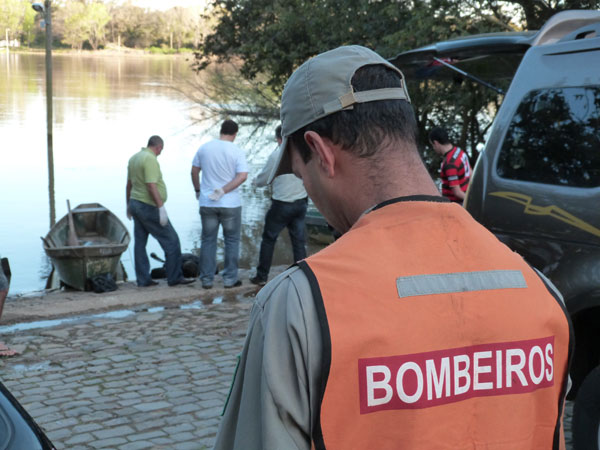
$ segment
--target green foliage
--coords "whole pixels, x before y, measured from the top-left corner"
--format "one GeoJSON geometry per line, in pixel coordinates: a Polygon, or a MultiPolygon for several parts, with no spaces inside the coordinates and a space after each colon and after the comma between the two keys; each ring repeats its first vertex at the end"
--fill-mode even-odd
{"type": "Polygon", "coordinates": [[[97,50],[99,45],[103,45],[106,31],[106,26],[110,20],[110,17],[107,9],[104,3],[95,0],[94,2],[86,4],[86,11],[85,22],[89,32],[88,40],[93,49],[97,50]]]}
{"type": "Polygon", "coordinates": [[[159,24],[157,19],[154,14],[147,12],[142,8],[127,3],[119,7],[111,7],[111,20],[108,24],[111,42],[118,42],[122,45],[133,48],[143,48],[148,47],[155,43],[154,32],[159,29],[159,24]]]}
{"type": "Polygon", "coordinates": [[[206,36],[202,44],[197,67],[202,69],[215,58],[220,61],[242,60],[241,74],[250,80],[262,73],[268,74],[268,83],[275,91],[280,91],[285,81],[296,67],[311,56],[339,45],[358,43],[383,51],[383,38],[402,21],[409,17],[408,2],[395,2],[391,8],[389,1],[353,0],[278,0],[274,2],[267,0],[226,0],[213,2],[213,11],[219,19],[214,32],[206,36]]]}
{"type": "Polygon", "coordinates": [[[31,7],[31,3],[27,0],[0,0],[0,39],[5,39],[6,34],[8,34],[10,39],[20,39],[22,34],[31,30],[33,24],[32,19],[35,15],[35,14],[31,7]]]}
{"type": "Polygon", "coordinates": [[[24,13],[21,1],[4,0],[0,0],[0,31],[2,31],[2,40],[4,37],[4,31],[8,29],[15,32],[21,21],[23,17],[24,13]]]}
{"type": "MultiPolygon", "coordinates": [[[[214,30],[205,36],[196,55],[195,69],[200,72],[215,62],[239,62],[241,75],[251,83],[262,77],[273,92],[280,93],[286,80],[298,66],[312,56],[340,45],[359,44],[372,48],[386,58],[391,58],[403,51],[459,36],[489,32],[537,29],[552,15],[564,9],[598,8],[598,0],[551,0],[542,2],[537,0],[336,0],[212,0],[210,14],[215,23],[214,30]]],[[[474,161],[502,98],[492,91],[465,80],[446,83],[428,81],[408,80],[410,91],[420,130],[420,145],[426,160],[437,170],[437,157],[426,143],[427,130],[436,125],[446,126],[450,131],[456,143],[471,152],[474,161]]]]}
{"type": "Polygon", "coordinates": [[[23,42],[29,47],[33,41],[35,37],[35,21],[37,13],[31,7],[29,0],[21,0],[24,9],[24,13],[23,20],[21,24],[22,36],[23,42]]]}
{"type": "MultiPolygon", "coordinates": [[[[202,16],[203,9],[199,7],[174,7],[165,11],[152,11],[132,5],[131,0],[123,2],[115,0],[51,0],[53,39],[54,44],[60,46],[66,45],[74,49],[90,48],[94,50],[112,43],[117,47],[124,46],[135,48],[161,47],[165,45],[180,50],[186,48],[197,48],[202,34],[206,32],[207,26],[202,16]]],[[[5,30],[9,29],[10,39],[17,39],[28,45],[32,43],[43,45],[45,32],[41,26],[42,16],[31,8],[32,0],[0,0],[0,36],[4,37],[5,30]]]]}
{"type": "Polygon", "coordinates": [[[178,50],[166,46],[156,47],[158,46],[153,46],[148,49],[149,53],[154,54],[162,54],[166,55],[171,54],[176,54],[178,50]]]}
{"type": "Polygon", "coordinates": [[[89,30],[85,22],[86,9],[85,4],[78,1],[68,2],[63,11],[65,15],[64,24],[64,30],[63,41],[72,47],[70,48],[81,50],[83,44],[89,37],[89,30]]]}

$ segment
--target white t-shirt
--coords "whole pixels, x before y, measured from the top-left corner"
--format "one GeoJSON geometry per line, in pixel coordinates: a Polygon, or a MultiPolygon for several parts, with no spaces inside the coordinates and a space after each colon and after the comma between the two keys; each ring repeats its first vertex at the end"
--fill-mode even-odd
{"type": "Polygon", "coordinates": [[[241,206],[241,200],[238,188],[226,194],[217,201],[210,200],[208,197],[215,189],[220,188],[232,181],[236,174],[241,173],[248,172],[248,168],[245,156],[244,151],[232,142],[226,141],[219,139],[215,139],[199,147],[194,157],[192,165],[201,169],[201,174],[199,204],[200,206],[219,207],[225,207],[232,208],[241,206]]]}

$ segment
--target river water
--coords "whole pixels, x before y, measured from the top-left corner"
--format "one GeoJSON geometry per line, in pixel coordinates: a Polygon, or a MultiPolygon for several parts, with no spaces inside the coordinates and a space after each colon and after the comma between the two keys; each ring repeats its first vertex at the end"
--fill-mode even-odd
{"type": "MultiPolygon", "coordinates": [[[[179,235],[184,253],[200,249],[201,224],[190,178],[191,161],[199,145],[218,136],[219,124],[196,123],[190,118],[196,105],[174,88],[184,79],[195,76],[184,58],[149,56],[98,56],[53,54],[54,156],[56,221],[67,213],[66,199],[70,200],[71,208],[83,203],[100,203],[116,214],[128,228],[132,238],[129,248],[121,257],[130,280],[135,277],[133,266],[133,228],[125,213],[126,164],[130,156],[145,145],[150,134],[159,134],[165,141],[165,148],[159,158],[169,197],[166,206],[170,219],[179,235]]],[[[12,271],[10,295],[43,289],[52,266],[43,250],[40,237],[48,232],[50,223],[46,131],[45,67],[43,54],[0,53],[0,134],[2,141],[0,152],[0,256],[9,258],[12,271]]],[[[240,267],[253,268],[256,264],[264,216],[270,202],[267,189],[253,189],[250,182],[275,146],[269,128],[265,135],[249,138],[250,132],[241,127],[236,143],[246,150],[250,167],[249,180],[240,188],[243,198],[243,221],[240,267]]],[[[273,264],[291,264],[291,250],[286,232],[278,239],[273,264]]],[[[163,255],[158,243],[151,238],[147,250],[163,255]]],[[[222,240],[217,259],[222,262],[222,240]]],[[[309,253],[319,250],[317,246],[309,245],[309,253]]],[[[151,260],[152,268],[161,264],[151,260]]]]}

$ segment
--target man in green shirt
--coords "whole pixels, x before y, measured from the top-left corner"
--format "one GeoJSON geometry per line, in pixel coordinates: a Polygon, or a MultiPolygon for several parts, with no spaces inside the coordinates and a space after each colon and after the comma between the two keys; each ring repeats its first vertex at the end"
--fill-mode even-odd
{"type": "Polygon", "coordinates": [[[146,250],[148,235],[152,235],[159,243],[165,253],[167,280],[169,286],[192,283],[194,279],[187,279],[183,277],[182,268],[182,258],[179,238],[168,218],[164,204],[167,199],[167,191],[157,159],[163,149],[164,144],[163,139],[155,135],[149,138],[147,146],[131,157],[128,164],[128,172],[126,192],[127,210],[127,217],[134,220],[134,254],[136,277],[138,286],[143,287],[159,284],[150,278],[150,266],[146,250]]]}

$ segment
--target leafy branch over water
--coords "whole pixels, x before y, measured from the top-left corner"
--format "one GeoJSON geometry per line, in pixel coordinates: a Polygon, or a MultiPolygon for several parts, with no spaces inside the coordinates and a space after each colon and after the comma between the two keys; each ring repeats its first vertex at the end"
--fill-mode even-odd
{"type": "Polygon", "coordinates": [[[237,63],[231,63],[214,64],[196,76],[180,80],[179,84],[173,87],[195,103],[197,107],[192,112],[192,121],[197,122],[209,121],[215,124],[226,118],[231,118],[241,125],[251,129],[251,137],[279,119],[279,98],[260,77],[252,80],[245,79],[240,75],[237,63]]]}

